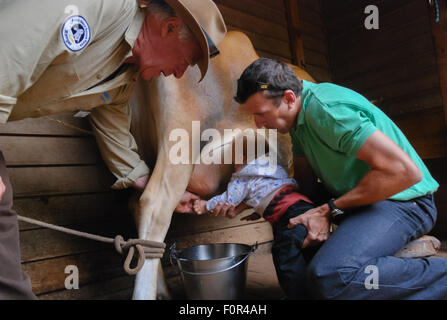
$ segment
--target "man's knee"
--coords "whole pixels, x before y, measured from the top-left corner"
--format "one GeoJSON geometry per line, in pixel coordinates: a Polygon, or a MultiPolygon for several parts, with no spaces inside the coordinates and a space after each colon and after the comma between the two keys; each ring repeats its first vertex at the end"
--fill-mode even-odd
{"type": "Polygon", "coordinates": [[[344,266],[339,264],[334,263],[334,261],[324,261],[319,259],[315,259],[309,264],[307,272],[307,285],[314,299],[336,299],[341,297],[345,288],[358,271],[357,267],[344,266]]]}

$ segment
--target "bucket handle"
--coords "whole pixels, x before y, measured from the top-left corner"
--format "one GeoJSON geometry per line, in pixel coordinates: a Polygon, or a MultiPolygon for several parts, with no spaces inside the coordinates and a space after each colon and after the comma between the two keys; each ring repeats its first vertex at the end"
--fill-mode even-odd
{"type": "MultiPolygon", "coordinates": [[[[246,255],[242,260],[231,266],[225,269],[217,271],[211,272],[196,273],[182,270],[180,264],[178,264],[178,269],[179,267],[180,272],[185,273],[191,275],[211,275],[220,273],[228,271],[236,267],[244,262],[258,247],[258,242],[256,242],[246,254],[246,255]]],[[[175,243],[170,247],[171,253],[173,249],[175,255],[175,251],[176,245],[175,243]]],[[[171,264],[174,265],[172,261],[172,255],[174,254],[170,254],[170,256],[171,264]]]]}

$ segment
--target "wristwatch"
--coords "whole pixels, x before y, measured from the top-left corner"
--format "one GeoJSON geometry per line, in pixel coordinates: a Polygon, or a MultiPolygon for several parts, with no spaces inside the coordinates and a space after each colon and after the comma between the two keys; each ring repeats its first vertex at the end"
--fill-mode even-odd
{"type": "Polygon", "coordinates": [[[334,218],[340,215],[344,214],[344,211],[336,207],[334,203],[335,198],[333,198],[328,201],[328,205],[330,209],[331,217],[334,218]]]}

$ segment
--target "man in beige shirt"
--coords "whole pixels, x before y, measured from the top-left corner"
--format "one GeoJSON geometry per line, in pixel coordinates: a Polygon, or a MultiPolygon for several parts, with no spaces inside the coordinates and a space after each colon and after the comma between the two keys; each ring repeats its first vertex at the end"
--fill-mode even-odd
{"type": "MultiPolygon", "coordinates": [[[[51,114],[84,111],[89,112],[90,121],[104,161],[117,179],[112,188],[119,189],[131,187],[143,189],[148,179],[149,169],[137,152],[137,146],[130,132],[130,112],[128,104],[137,76],[148,79],[162,75],[180,78],[189,66],[198,65],[203,78],[206,73],[210,58],[218,53],[217,45],[224,37],[226,30],[221,14],[212,0],[41,0],[37,2],[24,0],[0,0],[0,123],[51,114]]],[[[12,192],[6,172],[4,161],[0,151],[0,231],[4,226],[15,230],[13,235],[1,240],[0,253],[0,299],[12,299],[33,298],[28,277],[21,272],[16,215],[11,209],[12,192]]]]}

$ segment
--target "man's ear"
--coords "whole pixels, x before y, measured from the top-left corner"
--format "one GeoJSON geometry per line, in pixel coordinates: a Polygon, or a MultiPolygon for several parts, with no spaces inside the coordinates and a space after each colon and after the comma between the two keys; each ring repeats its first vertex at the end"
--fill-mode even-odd
{"type": "Polygon", "coordinates": [[[176,17],[171,17],[163,20],[162,19],[161,26],[161,36],[164,38],[168,36],[171,36],[178,33],[180,29],[182,24],[182,20],[180,18],[176,17]]]}
{"type": "Polygon", "coordinates": [[[295,94],[292,90],[286,90],[284,93],[283,98],[287,104],[287,105],[291,105],[295,103],[297,98],[295,94]]]}

